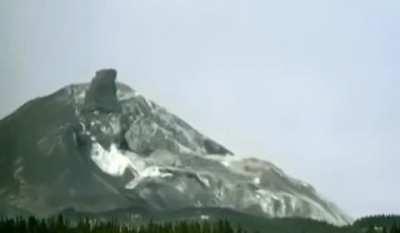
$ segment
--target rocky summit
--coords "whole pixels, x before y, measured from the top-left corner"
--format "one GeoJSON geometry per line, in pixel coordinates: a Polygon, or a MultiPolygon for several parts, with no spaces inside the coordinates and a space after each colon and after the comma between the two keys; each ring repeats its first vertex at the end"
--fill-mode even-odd
{"type": "Polygon", "coordinates": [[[96,76],[94,77],[90,86],[85,96],[85,104],[84,109],[88,111],[96,111],[96,110],[104,112],[120,112],[121,108],[116,95],[116,90],[117,90],[115,81],[117,75],[117,71],[113,69],[104,69],[96,72],[96,76]]]}
{"type": "Polygon", "coordinates": [[[183,120],[124,84],[116,83],[117,72],[112,69],[99,70],[90,84],[70,85],[50,95],[32,100],[21,107],[11,115],[0,121],[0,215],[16,215],[33,214],[39,216],[48,216],[69,210],[75,213],[89,213],[93,214],[122,212],[139,218],[146,215],[191,208],[206,210],[212,208],[228,209],[250,214],[268,217],[301,217],[321,220],[340,225],[348,223],[349,218],[333,204],[321,198],[311,185],[288,176],[280,169],[269,162],[251,158],[242,159],[220,144],[200,133],[183,120]]]}

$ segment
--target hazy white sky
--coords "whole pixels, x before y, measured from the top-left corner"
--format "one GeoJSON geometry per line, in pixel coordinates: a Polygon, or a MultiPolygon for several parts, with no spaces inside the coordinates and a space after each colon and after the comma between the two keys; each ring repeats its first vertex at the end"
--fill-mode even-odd
{"type": "Polygon", "coordinates": [[[36,96],[48,94],[67,84],[89,81],[98,68],[113,67],[119,70],[119,79],[175,113],[205,133],[239,154],[264,158],[273,162],[292,175],[310,182],[325,196],[335,202],[352,216],[380,213],[400,213],[400,109],[400,1],[344,0],[283,0],[279,1],[259,0],[159,0],[105,1],[2,0],[0,4],[0,118],[4,117],[26,101],[36,96]]]}

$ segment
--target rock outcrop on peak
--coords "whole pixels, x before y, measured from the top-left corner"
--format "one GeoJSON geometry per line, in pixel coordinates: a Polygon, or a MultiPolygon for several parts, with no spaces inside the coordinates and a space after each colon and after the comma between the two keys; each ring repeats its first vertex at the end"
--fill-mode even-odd
{"type": "Polygon", "coordinates": [[[104,69],[96,72],[96,76],[92,80],[90,87],[86,94],[85,103],[85,111],[95,111],[97,110],[103,112],[121,112],[121,107],[118,101],[117,97],[117,93],[116,81],[117,71],[113,69],[104,69]]]}

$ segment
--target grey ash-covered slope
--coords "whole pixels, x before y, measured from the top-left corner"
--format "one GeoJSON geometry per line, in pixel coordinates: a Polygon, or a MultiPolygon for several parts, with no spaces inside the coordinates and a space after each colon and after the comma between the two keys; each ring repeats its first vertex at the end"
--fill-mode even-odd
{"type": "Polygon", "coordinates": [[[240,159],[227,149],[213,140],[201,134],[181,119],[138,93],[124,84],[116,83],[116,71],[111,69],[98,71],[90,84],[71,85],[62,89],[51,95],[28,102],[11,115],[0,121],[0,215],[7,215],[27,213],[43,216],[55,214],[66,209],[88,213],[105,213],[109,211],[128,210],[137,215],[190,208],[208,208],[213,207],[226,208],[267,217],[300,217],[317,219],[340,225],[348,223],[348,218],[334,205],[321,198],[311,186],[288,176],[281,170],[268,162],[255,159],[240,159]]]}

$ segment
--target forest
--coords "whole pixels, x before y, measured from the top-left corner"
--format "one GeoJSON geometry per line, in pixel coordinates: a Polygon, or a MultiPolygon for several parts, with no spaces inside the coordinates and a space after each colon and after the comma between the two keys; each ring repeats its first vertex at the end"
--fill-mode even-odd
{"type": "Polygon", "coordinates": [[[115,221],[111,221],[107,222],[84,219],[76,223],[73,223],[66,220],[60,215],[56,218],[46,220],[33,217],[26,218],[2,219],[0,221],[0,232],[9,233],[246,233],[248,232],[239,226],[233,227],[227,220],[222,220],[214,222],[203,221],[199,222],[193,221],[185,221],[170,223],[156,223],[150,222],[147,224],[138,225],[132,224],[120,224],[115,221]]]}
{"type": "MultiPolygon", "coordinates": [[[[42,219],[33,217],[25,218],[21,217],[15,218],[0,218],[0,233],[11,233],[261,233],[265,232],[278,233],[276,229],[269,229],[267,228],[255,230],[246,230],[251,228],[245,227],[232,223],[228,220],[202,221],[197,221],[191,220],[171,222],[156,222],[150,221],[145,224],[133,224],[119,223],[116,221],[102,221],[94,219],[84,218],[78,221],[71,221],[60,215],[54,218],[42,219]]],[[[358,219],[351,225],[343,227],[337,227],[312,220],[300,221],[293,219],[276,219],[276,223],[286,226],[281,231],[296,233],[314,233],[333,232],[378,233],[400,233],[400,216],[381,215],[379,216],[372,216],[358,219]]]]}

